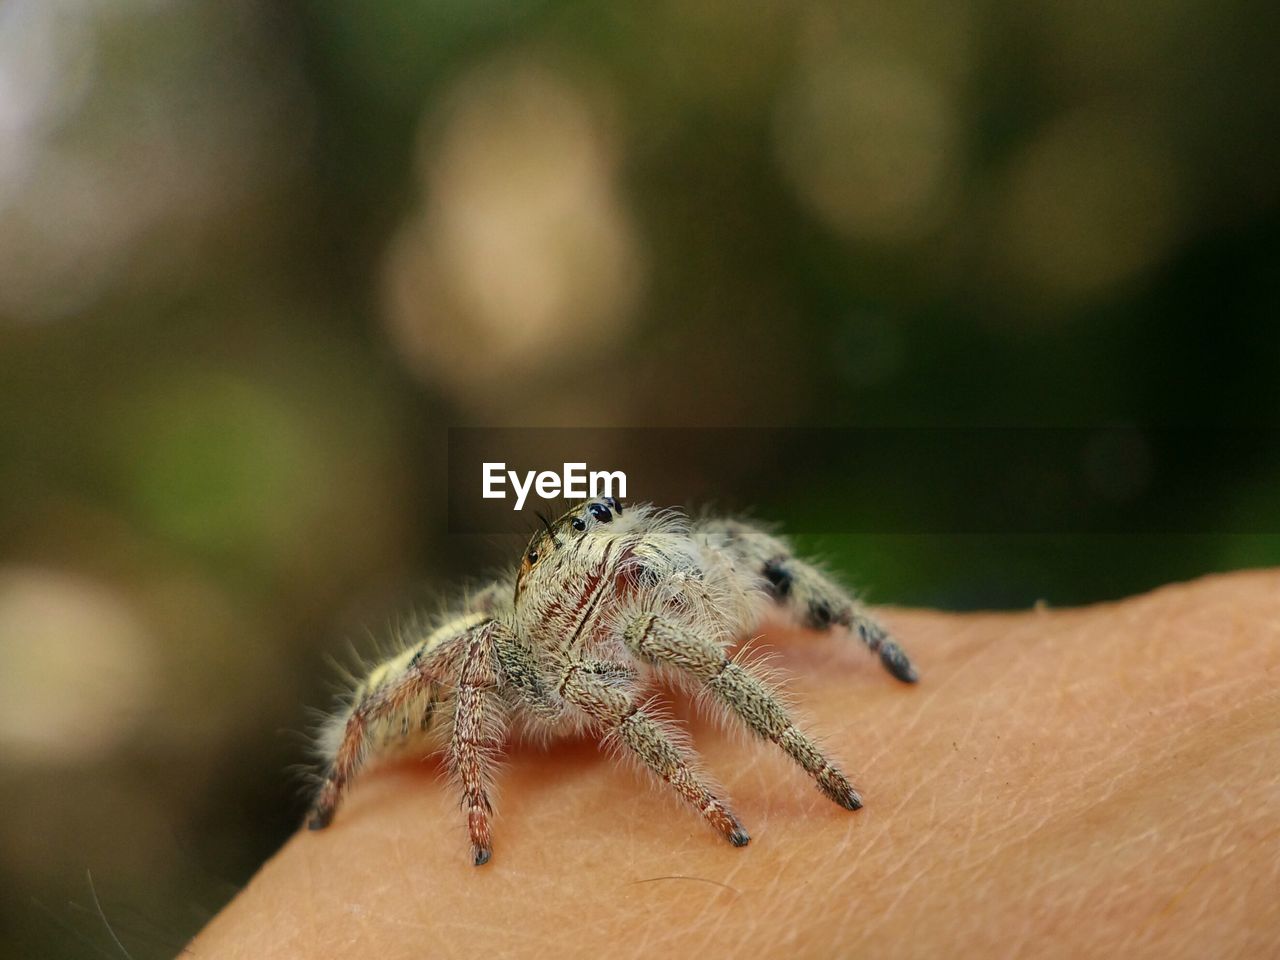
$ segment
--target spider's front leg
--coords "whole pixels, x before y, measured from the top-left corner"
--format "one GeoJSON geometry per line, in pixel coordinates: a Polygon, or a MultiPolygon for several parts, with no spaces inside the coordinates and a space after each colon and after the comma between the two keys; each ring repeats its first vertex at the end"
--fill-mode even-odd
{"type": "Polygon", "coordinates": [[[747,667],[729,658],[720,643],[654,614],[647,614],[634,618],[623,631],[624,642],[637,657],[658,666],[672,667],[697,679],[718,702],[737,716],[755,733],[779,746],[812,777],[825,795],[845,809],[856,810],[862,806],[861,798],[846,776],[822,751],[812,738],[795,725],[773,689],[747,667]]]}
{"type": "Polygon", "coordinates": [[[916,683],[920,676],[906,653],[862,603],[813,565],[796,556],[786,542],[746,523],[734,520],[711,520],[699,525],[699,533],[712,549],[727,554],[735,565],[763,578],[771,598],[806,627],[817,630],[843,628],[855,633],[880,659],[887,672],[905,683],[916,683]]]}
{"type": "Polygon", "coordinates": [[[605,730],[605,739],[625,746],[684,800],[698,811],[710,825],[736,847],[749,844],[749,836],[729,807],[711,791],[694,769],[696,759],[693,753],[679,743],[679,734],[667,723],[657,718],[637,696],[631,671],[624,665],[574,659],[563,665],[558,688],[565,701],[581,710],[605,730]]]}

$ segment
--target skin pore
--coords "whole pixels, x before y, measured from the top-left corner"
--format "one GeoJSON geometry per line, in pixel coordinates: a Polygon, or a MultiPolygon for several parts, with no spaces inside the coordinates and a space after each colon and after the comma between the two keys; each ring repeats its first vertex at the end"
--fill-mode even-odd
{"type": "Polygon", "coordinates": [[[328,831],[296,834],[189,946],[187,955],[204,958],[447,957],[1028,956],[1275,957],[1280,948],[1280,571],[1255,571],[1172,586],[1122,602],[1079,609],[960,615],[888,609],[878,612],[918,662],[920,685],[891,684],[861,646],[827,635],[773,629],[767,637],[797,709],[851,775],[867,806],[849,813],[826,800],[780,750],[704,721],[687,702],[675,700],[711,776],[723,784],[753,841],[736,850],[630,766],[613,761],[587,740],[512,748],[498,782],[492,863],[471,867],[456,794],[433,761],[385,767],[365,774],[328,831]]]}

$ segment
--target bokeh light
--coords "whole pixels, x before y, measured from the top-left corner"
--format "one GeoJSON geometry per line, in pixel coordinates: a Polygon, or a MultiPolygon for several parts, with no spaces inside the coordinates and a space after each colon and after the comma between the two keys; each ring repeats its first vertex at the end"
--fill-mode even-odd
{"type": "Polygon", "coordinates": [[[8,759],[40,764],[70,764],[100,757],[117,748],[149,712],[156,695],[156,638],[135,609],[106,585],[64,571],[0,567],[0,750],[8,759]]]}
{"type": "Polygon", "coordinates": [[[80,0],[17,0],[0,11],[0,323],[67,318],[125,286],[192,269],[203,244],[244,217],[252,195],[293,175],[310,133],[309,111],[298,76],[282,61],[263,60],[253,28],[257,13],[245,4],[188,5],[131,1],[106,5],[80,0]],[[186,56],[168,56],[173,37],[188,37],[186,56]],[[193,43],[203,29],[227,42],[193,43]]]}
{"type": "Polygon", "coordinates": [[[584,95],[545,65],[520,60],[487,64],[462,79],[445,99],[439,133],[428,127],[421,140],[422,205],[402,230],[388,258],[389,328],[409,361],[425,376],[475,403],[496,391],[509,396],[561,357],[605,348],[631,318],[640,289],[641,269],[638,241],[616,185],[616,154],[604,122],[584,95]]]}
{"type": "Polygon", "coordinates": [[[817,6],[802,30],[799,64],[779,102],[775,133],[780,161],[802,200],[827,224],[853,239],[892,245],[917,239],[939,227],[955,201],[950,193],[964,164],[963,80],[967,65],[967,12],[964,3],[944,11],[911,3],[887,8],[859,3],[842,9],[817,6]]]}
{"type": "Polygon", "coordinates": [[[1087,299],[1135,278],[1161,262],[1175,246],[1182,220],[1179,158],[1154,124],[1124,111],[1096,108],[1073,113],[1048,124],[1011,162],[993,244],[1009,281],[1053,299],[1087,299]]]}

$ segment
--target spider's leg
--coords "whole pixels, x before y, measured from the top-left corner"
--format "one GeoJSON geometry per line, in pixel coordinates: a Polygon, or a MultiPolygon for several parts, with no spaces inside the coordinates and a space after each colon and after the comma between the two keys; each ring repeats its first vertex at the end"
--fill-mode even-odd
{"type": "Polygon", "coordinates": [[[492,807],[489,797],[489,785],[494,765],[501,747],[505,723],[505,711],[494,669],[492,629],[481,629],[472,633],[465,642],[457,689],[452,733],[449,745],[449,764],[461,783],[471,845],[473,863],[478,866],[488,863],[492,852],[492,836],[490,822],[492,807]]]}
{"type": "Polygon", "coordinates": [[[794,598],[789,605],[805,626],[815,630],[843,629],[856,633],[872,652],[878,653],[881,663],[892,676],[906,683],[916,683],[919,678],[918,672],[903,649],[890,635],[885,627],[856,599],[810,564],[798,559],[775,558],[765,563],[764,573],[771,585],[790,581],[794,598]]]}
{"type": "Polygon", "coordinates": [[[376,669],[358,690],[345,720],[336,718],[342,725],[342,733],[328,762],[324,779],[317,793],[307,825],[313,831],[329,825],[350,783],[371,754],[386,742],[378,739],[380,724],[400,712],[405,713],[412,709],[421,709],[420,725],[425,732],[439,700],[439,683],[447,669],[447,662],[453,652],[452,637],[442,638],[438,632],[398,658],[376,669]]]}
{"type": "Polygon", "coordinates": [[[699,812],[710,825],[736,847],[749,844],[749,835],[727,805],[712,792],[695,770],[696,758],[692,751],[681,744],[679,732],[668,723],[658,718],[635,693],[631,671],[623,665],[577,660],[565,663],[558,687],[565,700],[580,709],[604,729],[605,739],[626,747],[651,771],[674,789],[680,797],[699,812]]]}
{"type": "Polygon", "coordinates": [[[846,809],[855,810],[863,806],[860,797],[845,775],[811,738],[794,723],[774,690],[748,667],[726,656],[724,648],[714,640],[684,629],[657,615],[647,614],[636,618],[624,629],[624,641],[629,649],[643,660],[656,665],[675,668],[699,680],[711,696],[740,719],[756,734],[775,743],[812,776],[821,791],[829,798],[846,809]]]}
{"type": "Polygon", "coordinates": [[[918,673],[905,652],[863,604],[815,566],[796,556],[786,542],[744,522],[732,520],[705,521],[697,530],[711,548],[728,556],[734,566],[762,579],[766,589],[775,602],[806,627],[817,630],[843,629],[856,634],[879,658],[890,674],[903,682],[914,683],[919,679],[918,673]]]}

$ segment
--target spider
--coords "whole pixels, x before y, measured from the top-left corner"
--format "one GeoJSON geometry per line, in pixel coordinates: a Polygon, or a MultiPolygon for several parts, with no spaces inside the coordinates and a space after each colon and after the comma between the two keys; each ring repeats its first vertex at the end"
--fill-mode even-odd
{"type": "Polygon", "coordinates": [[[918,676],[907,656],[863,606],[812,565],[796,557],[784,541],[742,520],[714,518],[694,520],[679,511],[605,497],[582,502],[534,534],[517,570],[471,597],[454,613],[403,652],[371,670],[342,711],[330,720],[319,741],[325,769],[308,824],[312,830],[327,827],[352,780],[368,759],[424,740],[447,751],[448,765],[460,786],[474,865],[486,864],[492,852],[490,785],[495,763],[509,730],[550,737],[585,728],[641,762],[735,847],[750,841],[739,819],[698,773],[695,755],[646,694],[647,681],[654,673],[696,687],[717,707],[782,749],[813,778],[821,792],[845,809],[857,810],[863,802],[845,774],[791,718],[769,683],[731,650],[754,630],[770,601],[810,628],[857,634],[896,679],[913,684],[918,676]]]}

